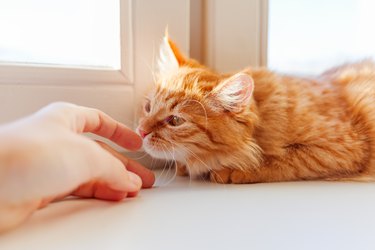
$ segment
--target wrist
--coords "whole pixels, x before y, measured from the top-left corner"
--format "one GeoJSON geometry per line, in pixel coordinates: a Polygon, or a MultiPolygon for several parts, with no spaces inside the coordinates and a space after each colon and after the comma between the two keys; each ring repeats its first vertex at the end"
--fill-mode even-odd
{"type": "Polygon", "coordinates": [[[13,133],[2,130],[0,132],[0,205],[19,204],[25,202],[26,195],[25,193],[28,189],[25,182],[30,176],[30,171],[28,171],[28,166],[33,162],[33,155],[37,149],[35,143],[32,143],[21,135],[16,135],[13,133]]]}
{"type": "Polygon", "coordinates": [[[28,218],[34,211],[38,209],[40,202],[41,201],[31,201],[29,202],[23,202],[25,203],[15,205],[5,204],[1,201],[0,210],[0,233],[13,228],[20,224],[28,218]]]}

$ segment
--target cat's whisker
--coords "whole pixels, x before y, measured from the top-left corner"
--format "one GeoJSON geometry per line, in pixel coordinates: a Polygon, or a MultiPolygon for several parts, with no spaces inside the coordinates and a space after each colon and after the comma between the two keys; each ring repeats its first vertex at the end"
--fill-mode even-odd
{"type": "MultiPolygon", "coordinates": [[[[168,178],[170,174],[169,173],[172,167],[172,163],[169,159],[168,161],[165,161],[163,171],[163,173],[165,169],[168,168],[168,169],[165,175],[165,177],[166,178],[162,177],[167,180],[165,183],[163,183],[163,186],[169,185],[174,179],[174,176],[172,176],[171,180],[168,180],[166,179],[168,178]]],[[[160,145],[163,147],[163,151],[165,155],[165,158],[168,159],[173,158],[173,152],[172,152],[164,145],[160,145]],[[170,157],[166,154],[168,154],[172,157],[170,157]]]]}
{"type": "MultiPolygon", "coordinates": [[[[171,163],[175,163],[174,165],[176,165],[176,161],[175,159],[174,152],[174,148],[172,144],[172,151],[170,151],[172,159],[173,159],[171,163]]],[[[165,184],[166,186],[170,184],[176,177],[177,175],[177,171],[175,171],[175,172],[169,181],[165,184]]],[[[169,164],[169,168],[170,170],[171,169],[173,165],[172,164],[169,164]]],[[[168,169],[168,174],[169,172],[169,171],[168,169]]]]}
{"type": "Polygon", "coordinates": [[[153,170],[154,170],[155,166],[155,160],[152,156],[151,160],[150,169],[153,170]]]}
{"type": "MultiPolygon", "coordinates": [[[[192,156],[197,160],[204,166],[206,167],[208,171],[212,171],[212,168],[208,165],[199,157],[191,150],[187,147],[181,144],[182,145],[177,145],[177,144],[171,141],[171,143],[183,148],[192,156]]],[[[190,178],[191,178],[191,175],[190,170],[191,169],[187,168],[188,169],[190,178]]]]}
{"type": "Polygon", "coordinates": [[[191,168],[187,162],[186,165],[186,169],[188,173],[189,179],[189,187],[191,185],[192,181],[191,168]]]}
{"type": "MultiPolygon", "coordinates": [[[[162,147],[162,151],[165,156],[164,158],[167,159],[164,163],[163,169],[160,175],[159,174],[159,179],[163,179],[164,177],[165,169],[168,168],[168,169],[165,175],[167,176],[165,177],[169,177],[169,173],[173,166],[173,162],[176,162],[174,154],[174,149],[172,144],[172,146],[173,150],[167,149],[169,148],[165,145],[161,143],[160,142],[159,146],[162,147]]],[[[169,184],[175,179],[177,172],[175,172],[175,173],[170,180],[165,183],[163,183],[163,186],[169,184]]]]}
{"type": "Polygon", "coordinates": [[[212,169],[202,160],[201,159],[201,158],[197,156],[194,152],[187,147],[182,145],[181,146],[186,150],[196,159],[199,161],[209,170],[212,169]]]}
{"type": "MultiPolygon", "coordinates": [[[[166,162],[168,161],[165,161],[163,166],[162,171],[159,176],[159,179],[162,180],[163,180],[164,176],[164,173],[168,163],[166,162]]],[[[166,160],[167,158],[167,157],[166,153],[164,149],[164,145],[163,144],[159,145],[162,147],[162,151],[165,156],[166,160]]],[[[163,185],[164,187],[164,182],[163,185]]]]}
{"type": "MultiPolygon", "coordinates": [[[[171,160],[168,160],[167,163],[167,167],[168,169],[166,173],[166,183],[164,185],[166,186],[171,182],[167,179],[169,178],[169,174],[171,169],[171,160]]],[[[172,157],[172,154],[170,150],[166,147],[165,151],[172,157]]],[[[167,158],[170,159],[170,157],[167,158]]]]}
{"type": "MultiPolygon", "coordinates": [[[[222,179],[220,175],[218,175],[216,170],[211,170],[211,173],[212,171],[215,175],[217,179],[218,177],[220,181],[218,182],[224,183],[225,183],[223,179],[222,179]]],[[[218,184],[220,183],[216,183],[218,184]]]]}
{"type": "MultiPolygon", "coordinates": [[[[185,163],[186,171],[188,171],[189,181],[189,185],[191,185],[192,178],[191,174],[190,170],[191,171],[188,163],[187,162],[185,163]]],[[[182,145],[176,145],[178,144],[172,141],[169,142],[172,144],[172,146],[175,153],[175,147],[174,149],[173,145],[177,146],[183,146],[181,147],[186,148],[182,145]]],[[[175,171],[175,178],[177,175],[177,162],[175,159],[176,164],[175,165],[176,170],[175,171]]]]}
{"type": "Polygon", "coordinates": [[[135,160],[139,160],[143,159],[148,156],[147,152],[144,152],[139,156],[131,159],[135,160]]]}

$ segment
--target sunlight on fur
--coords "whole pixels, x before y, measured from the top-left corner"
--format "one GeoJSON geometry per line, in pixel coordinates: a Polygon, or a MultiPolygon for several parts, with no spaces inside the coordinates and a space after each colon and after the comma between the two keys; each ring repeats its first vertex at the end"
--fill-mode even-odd
{"type": "Polygon", "coordinates": [[[161,45],[155,86],[145,98],[142,115],[137,130],[144,140],[144,148],[152,157],[175,161],[180,175],[201,176],[208,176],[211,181],[222,183],[250,183],[307,180],[346,180],[371,181],[375,179],[375,64],[371,61],[343,65],[327,71],[321,75],[309,79],[278,74],[263,68],[248,68],[231,75],[217,73],[192,59],[186,58],[166,35],[161,45]]]}

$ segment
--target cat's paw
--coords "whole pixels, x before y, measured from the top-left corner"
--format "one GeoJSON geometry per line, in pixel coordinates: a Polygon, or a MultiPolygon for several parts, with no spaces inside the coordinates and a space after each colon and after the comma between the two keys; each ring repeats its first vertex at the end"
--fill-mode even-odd
{"type": "Polygon", "coordinates": [[[233,170],[230,177],[231,181],[231,183],[238,184],[253,183],[250,173],[235,169],[236,170],[233,170]]]}
{"type": "Polygon", "coordinates": [[[189,174],[186,166],[178,163],[177,162],[176,167],[177,175],[180,176],[189,176],[189,174]]]}
{"type": "Polygon", "coordinates": [[[209,174],[209,177],[212,182],[227,184],[229,183],[238,184],[255,183],[256,181],[251,173],[243,171],[236,169],[224,168],[220,170],[211,171],[209,174]]]}
{"type": "Polygon", "coordinates": [[[230,183],[231,183],[231,174],[233,170],[228,168],[224,168],[219,170],[214,170],[209,173],[209,177],[212,182],[225,184],[230,183]]]}

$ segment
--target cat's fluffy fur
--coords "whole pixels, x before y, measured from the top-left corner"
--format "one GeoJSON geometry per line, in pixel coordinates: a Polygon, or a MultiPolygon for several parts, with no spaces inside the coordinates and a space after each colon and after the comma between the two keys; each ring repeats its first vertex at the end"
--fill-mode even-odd
{"type": "Polygon", "coordinates": [[[187,59],[180,53],[175,44],[165,37],[160,50],[159,70],[155,87],[149,94],[145,102],[145,110],[138,129],[143,137],[145,150],[153,156],[177,161],[178,165],[185,166],[189,174],[194,176],[208,173],[211,180],[223,183],[248,183],[320,179],[331,180],[375,180],[375,64],[370,61],[344,65],[330,70],[316,78],[312,79],[280,75],[263,68],[249,68],[232,75],[219,74],[191,59],[187,59]],[[176,119],[174,124],[170,119],[176,119]]]}

